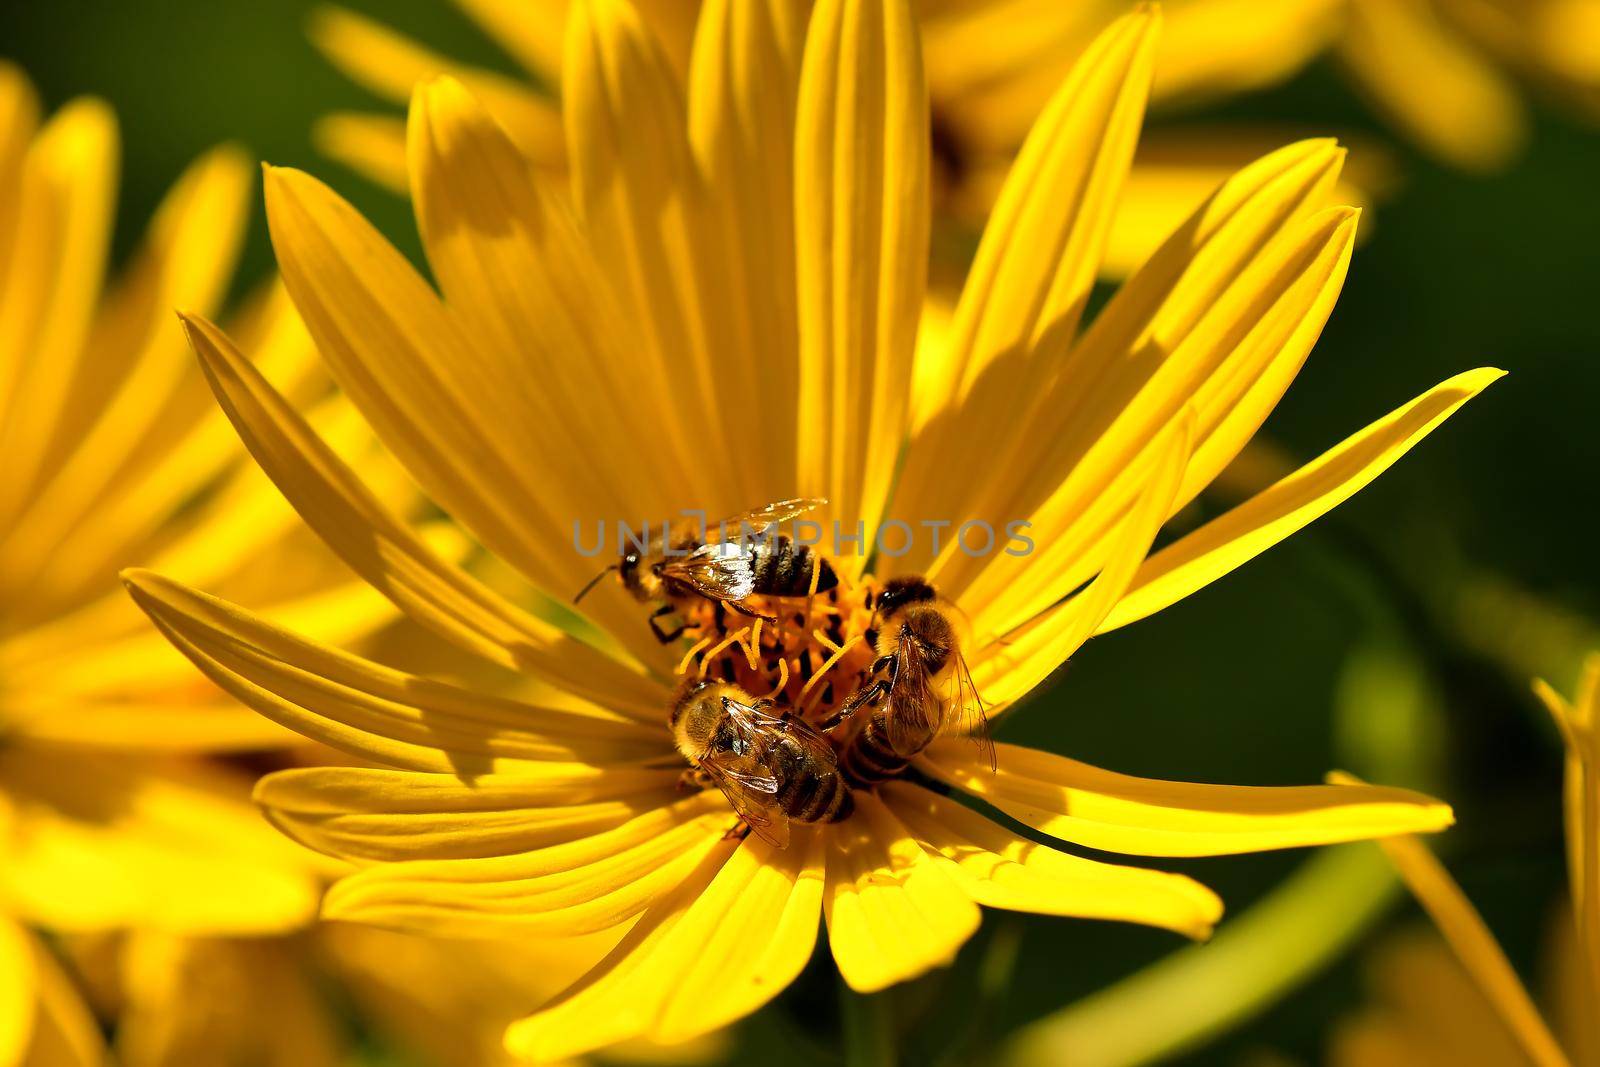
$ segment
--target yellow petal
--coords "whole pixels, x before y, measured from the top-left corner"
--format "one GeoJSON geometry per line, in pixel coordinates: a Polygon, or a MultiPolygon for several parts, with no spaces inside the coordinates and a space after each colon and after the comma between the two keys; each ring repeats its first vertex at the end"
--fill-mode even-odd
{"type": "Polygon", "coordinates": [[[1589,990],[1600,989],[1600,738],[1595,731],[1600,723],[1600,654],[1591,654],[1585,662],[1574,703],[1569,703],[1544,681],[1535,681],[1534,690],[1550,711],[1566,743],[1565,792],[1566,843],[1571,899],[1576,921],[1578,955],[1583,969],[1583,986],[1589,990]]]}
{"type": "Polygon", "coordinates": [[[468,85],[475,96],[483,99],[526,155],[543,165],[558,165],[563,155],[560,115],[552,99],[519,80],[468,65],[429,50],[380,23],[345,9],[327,6],[313,13],[308,32],[313,43],[348,77],[380,96],[396,102],[407,101],[416,83],[448,73],[468,85]]]}
{"type": "Polygon", "coordinates": [[[60,442],[58,420],[69,405],[100,292],[111,228],[111,215],[116,185],[117,134],[114,116],[102,102],[84,99],[67,105],[47,124],[31,146],[21,174],[21,202],[11,262],[0,291],[0,454],[7,456],[7,476],[0,484],[0,530],[13,518],[47,472],[41,467],[60,442]]]}
{"type": "Polygon", "coordinates": [[[34,981],[30,990],[34,996],[36,1009],[28,1051],[21,1061],[23,1067],[104,1067],[110,1062],[100,1027],[70,976],[43,942],[30,936],[34,957],[34,981]]]}
{"type": "MultiPolygon", "coordinates": [[[[1142,125],[1160,19],[1154,8],[1145,8],[1116,22],[1096,39],[1064,80],[1037,121],[1006,178],[963,289],[952,328],[951,377],[943,404],[962,408],[954,422],[937,425],[930,444],[956,438],[938,458],[914,447],[905,478],[919,477],[946,488],[945,502],[952,483],[971,489],[945,464],[973,452],[967,436],[1015,411],[1037,381],[1041,366],[1059,358],[1073,343],[1142,125]]],[[[919,496],[905,506],[914,512],[926,511],[919,496]]],[[[947,504],[927,512],[942,515],[951,510],[947,504]]]]}
{"type": "MultiPolygon", "coordinates": [[[[1261,265],[1271,252],[1281,261],[1296,253],[1284,245],[1293,238],[1303,258],[1329,242],[1324,228],[1308,229],[1306,220],[1328,195],[1344,153],[1331,141],[1306,141],[1271,153],[1225,182],[1110,301],[1075,348],[1038,371],[1029,402],[981,431],[1004,434],[997,450],[1020,478],[980,480],[987,487],[952,502],[961,517],[975,516],[991,523],[1040,519],[1078,536],[1044,540],[1055,561],[1049,601],[1062,596],[1062,565],[1083,581],[1098,563],[1097,554],[1084,551],[1086,531],[1100,531],[1128,506],[1128,484],[1118,482],[1119,460],[1148,428],[1174,412],[1173,385],[1194,384],[1228,358],[1246,323],[1273,308],[1263,289],[1281,289],[1294,279],[1275,277],[1261,265]],[[1096,462],[1081,462],[1098,447],[1096,462]]],[[[969,602],[969,610],[990,610],[1001,589],[1018,594],[1041,586],[1032,574],[1019,586],[1005,556],[976,560],[949,549],[927,570],[942,571],[941,586],[957,592],[981,570],[996,568],[969,602]]],[[[1219,407],[1203,425],[1210,425],[1225,412],[1219,407]]]]}
{"type": "Polygon", "coordinates": [[[319,119],[312,128],[312,141],[318,151],[394,192],[405,193],[408,185],[404,121],[394,116],[356,112],[333,112],[319,119]]]}
{"type": "Polygon", "coordinates": [[[217,328],[202,320],[185,319],[191,339],[220,402],[258,463],[321,538],[355,571],[418,622],[470,651],[513,669],[532,672],[590,698],[642,716],[660,716],[661,690],[633,671],[519,609],[429,549],[408,526],[375,498],[217,328]]]}
{"type": "Polygon", "coordinates": [[[922,760],[939,778],[990,802],[1018,820],[1061,839],[1105,851],[1136,855],[1169,856],[1221,855],[1324,844],[1444,829],[1454,821],[1448,805],[1408,790],[1368,786],[1357,793],[1338,786],[1256,787],[1183,783],[1134,778],[1047,753],[1011,745],[998,745],[998,770],[992,770],[963,739],[939,741],[922,760]]]}
{"type": "MultiPolygon", "coordinates": [[[[1473,906],[1441,864],[1418,838],[1400,835],[1379,842],[1420,903],[1430,915],[1454,953],[1510,1029],[1532,1062],[1545,1067],[1567,1067],[1567,1060],[1497,942],[1473,906]]],[[[1347,776],[1340,781],[1353,782],[1347,776]]]]}
{"type": "MultiPolygon", "coordinates": [[[[525,459],[538,451],[527,420],[539,406],[529,398],[543,386],[495,346],[474,343],[410,264],[350,206],[323,185],[296,171],[268,170],[266,184],[269,222],[280,269],[305,323],[340,384],[385,443],[432,499],[469,528],[492,552],[558,598],[580,588],[592,575],[592,562],[566,549],[572,518],[550,499],[545,483],[525,459]]],[[[660,660],[635,608],[630,615],[614,614],[617,636],[660,660]]]]}
{"type": "Polygon", "coordinates": [[[0,916],[0,1067],[18,1067],[28,1047],[32,1034],[35,1010],[36,970],[33,945],[27,932],[5,916],[0,916]]]}
{"type": "MultiPolygon", "coordinates": [[[[934,99],[962,142],[981,152],[1009,153],[1021,140],[1092,35],[1127,5],[1118,2],[1061,4],[1055,0],[941,0],[922,4],[934,99]]],[[[1289,0],[1264,6],[1247,0],[1182,0],[1163,6],[1167,22],[1155,67],[1154,100],[1189,102],[1269,85],[1288,77],[1322,49],[1338,26],[1339,0],[1289,0]]]]}
{"type": "MultiPolygon", "coordinates": [[[[40,105],[38,95],[23,71],[9,61],[0,61],[0,188],[16,189],[29,146],[36,133],[40,115],[40,105]]],[[[9,263],[19,220],[20,197],[6,196],[0,204],[0,263],[9,263]]],[[[0,380],[4,380],[4,366],[0,364],[0,380]]]]}
{"type": "Polygon", "coordinates": [[[294,840],[326,854],[355,861],[471,858],[535,850],[605,831],[672,802],[677,771],[597,767],[580,764],[549,764],[532,773],[478,776],[464,782],[447,776],[377,769],[318,768],[280,772],[261,780],[254,795],[273,824],[294,840]]]}
{"type": "MultiPolygon", "coordinates": [[[[185,371],[183,383],[140,444],[138,462],[120,471],[94,503],[94,522],[81,524],[51,547],[49,572],[35,578],[42,597],[58,607],[86,596],[104,595],[117,569],[133,559],[152,564],[160,553],[182,555],[185,574],[202,583],[200,559],[222,561],[224,572],[251,558],[295,522],[293,514],[266,480],[240,473],[238,439],[191,363],[170,305],[160,304],[156,312],[163,344],[176,344],[185,371]],[[223,486],[214,483],[232,465],[236,471],[223,486]]],[[[254,295],[237,318],[241,328],[254,335],[259,367],[292,396],[308,398],[325,394],[327,385],[317,353],[281,287],[270,286],[254,295]]],[[[357,426],[324,432],[370,444],[371,430],[357,426]]]]}
{"type": "Polygon", "coordinates": [[[1094,571],[1111,527],[1129,492],[1119,486],[1131,461],[1157,432],[1187,410],[1194,412],[1193,443],[1181,485],[1169,502],[1170,515],[1194,498],[1239,451],[1273,409],[1303,363],[1338,297],[1353,246],[1356,218],[1350,209],[1333,209],[1312,218],[1271,245],[1195,325],[1194,330],[1145,378],[1135,370],[1109,386],[1110,393],[1081,397],[1062,446],[1043,448],[1035,478],[1063,472],[1061,484],[1029,511],[1040,549],[1026,558],[997,553],[985,561],[959,560],[967,571],[981,564],[980,578],[960,596],[980,612],[999,611],[1024,619],[1075,589],[1094,571]]]}
{"type": "Polygon", "coordinates": [[[1197,0],[1172,5],[1157,66],[1155,94],[1158,99],[1211,97],[1274,85],[1289,77],[1326,46],[1338,25],[1340,0],[1293,0],[1265,5],[1246,0],[1197,0]]]}
{"type": "Polygon", "coordinates": [[[1378,850],[1358,844],[1319,849],[1243,912],[1232,914],[1213,940],[1175,950],[1117,981],[1020,1028],[1007,1040],[1002,1059],[1013,1067],[1050,1067],[1067,1062],[1082,1067],[1155,1063],[1186,1055],[1220,1033],[1248,1023],[1336,963],[1391,910],[1400,886],[1378,850]]]}
{"type": "Polygon", "coordinates": [[[794,390],[798,375],[798,311],[794,274],[794,136],[800,65],[809,5],[795,0],[710,0],[701,12],[689,83],[689,135],[707,187],[708,220],[717,251],[707,258],[720,298],[718,307],[736,352],[761,354],[759,359],[735,358],[722,368],[717,385],[718,402],[728,411],[762,411],[763,448],[746,451],[736,469],[741,499],[751,503],[790,496],[795,486],[797,432],[794,390]]]}
{"type": "Polygon", "coordinates": [[[339,979],[356,1001],[363,1018],[386,1038],[386,1047],[406,1048],[420,1062],[439,1067],[500,1067],[510,1061],[503,1048],[505,1027],[579,978],[614,948],[625,930],[618,929],[578,938],[461,941],[402,934],[357,924],[331,923],[318,932],[320,945],[331,953],[339,979]]]}
{"type": "MultiPolygon", "coordinates": [[[[1101,267],[1102,279],[1130,278],[1223,184],[1284,141],[1273,127],[1217,126],[1175,132],[1154,132],[1143,139],[1122,194],[1101,267]]],[[[1345,205],[1365,209],[1393,183],[1394,163],[1387,151],[1373,142],[1355,145],[1348,163],[1321,203],[1307,205],[1312,208],[1345,205]]],[[[1360,236],[1370,238],[1370,214],[1360,236]]]]}
{"type": "MultiPolygon", "coordinates": [[[[233,703],[223,702],[213,689],[203,695],[218,700],[214,703],[175,696],[171,703],[137,703],[90,696],[77,701],[59,698],[37,706],[23,699],[7,712],[15,711],[17,732],[36,742],[128,751],[217,754],[292,747],[300,738],[283,727],[233,703]]],[[[209,690],[202,680],[192,679],[209,690]]],[[[192,676],[194,668],[184,664],[192,676]]]]}
{"type": "Polygon", "coordinates": [[[323,916],[442,936],[574,935],[612,928],[672,894],[708,855],[722,848],[721,838],[734,821],[725,799],[714,789],[639,815],[625,823],[593,835],[531,851],[490,857],[382,863],[349,876],[330,889],[323,904],[323,916]]]}
{"type": "Polygon", "coordinates": [[[1127,594],[1101,626],[1103,633],[1154,613],[1201,588],[1268,549],[1350,497],[1384,471],[1461,406],[1505,372],[1493,369],[1480,369],[1459,374],[1355,434],[1268,489],[1154,554],[1145,562],[1127,594]]]}
{"type": "Polygon", "coordinates": [[[795,210],[801,340],[799,422],[802,432],[798,491],[831,500],[831,514],[852,530],[858,520],[874,526],[880,517],[910,419],[909,403],[916,332],[926,281],[928,247],[929,117],[919,40],[907,0],[823,0],[813,12],[805,47],[796,119],[795,210]]]}
{"type": "Polygon", "coordinates": [[[1018,837],[970,809],[907,783],[891,783],[881,791],[884,801],[929,854],[937,858],[966,893],[980,905],[1045,914],[1133,922],[1165,928],[1195,938],[1207,938],[1222,914],[1222,902],[1212,891],[1184,876],[1098,862],[1065,853],[1018,837]]]}
{"type": "Polygon", "coordinates": [[[136,923],[179,931],[239,935],[283,932],[307,921],[315,910],[316,887],[299,851],[266,826],[247,802],[245,782],[201,768],[16,743],[0,753],[0,786],[15,807],[0,887],[18,913],[63,930],[99,930],[136,923]]]}
{"type": "Polygon", "coordinates": [[[642,1036],[666,1043],[684,1042],[744,1017],[767,1003],[797,977],[812,953],[823,890],[823,835],[802,832],[781,852],[753,835],[729,855],[726,843],[713,852],[671,897],[653,906],[610,955],[549,1006],[508,1028],[506,1046],[513,1054],[543,1062],[587,1053],[619,1040],[642,1036]]]}
{"type": "Polygon", "coordinates": [[[286,939],[227,939],[180,937],[141,929],[127,939],[122,955],[123,984],[126,1001],[117,1015],[116,1060],[123,1067],[179,1067],[186,1064],[293,1064],[297,1067],[336,1067],[347,1062],[344,1035],[301,943],[286,939]]]}
{"type": "Polygon", "coordinates": [[[56,552],[65,538],[97,525],[86,517],[151,459],[151,443],[160,441],[174,413],[169,405],[185,385],[192,385],[193,365],[169,316],[173,305],[216,306],[225,292],[244,232],[251,171],[248,161],[238,149],[226,148],[211,152],[190,167],[161,204],[142,249],[127,270],[127,278],[112,297],[89,341],[97,370],[74,385],[57,419],[55,450],[46,460],[52,471],[0,546],[6,567],[29,578],[9,595],[24,599],[39,595],[33,591],[72,581],[55,576],[61,565],[56,552]]]}
{"type": "MultiPolygon", "coordinates": [[[[220,695],[196,677],[193,666],[150,627],[136,608],[119,592],[116,597],[127,618],[127,636],[99,638],[87,618],[75,646],[69,639],[75,616],[68,616],[41,634],[25,633],[7,641],[0,659],[19,706],[35,711],[26,717],[30,736],[74,737],[93,743],[95,725],[82,717],[97,718],[93,705],[97,697],[110,713],[106,726],[129,713],[115,711],[115,705],[142,705],[156,715],[184,716],[183,703],[212,703],[220,695]],[[52,720],[73,720],[41,722],[38,717],[48,714],[52,720]],[[164,704],[174,705],[164,712],[157,710],[164,704]]],[[[347,580],[334,585],[318,578],[314,593],[268,605],[261,613],[273,623],[331,644],[359,641],[395,621],[394,607],[367,583],[347,580]]],[[[149,738],[147,742],[163,746],[178,740],[170,736],[149,738]]],[[[136,737],[122,736],[106,744],[139,744],[136,737]]],[[[191,708],[187,717],[199,721],[209,709],[191,708]]],[[[269,735],[283,739],[283,733],[273,730],[269,735]]],[[[247,552],[240,564],[253,557],[247,552]]]]}
{"type": "Polygon", "coordinates": [[[536,580],[548,567],[521,527],[542,512],[536,487],[512,456],[520,456],[517,403],[532,384],[513,380],[512,367],[493,352],[471,344],[421,277],[354,209],[316,180],[295,172],[268,170],[266,184],[268,212],[278,264],[301,316],[336,377],[388,446],[433,497],[475,531],[498,555],[531,571],[536,580]]]}
{"type": "Polygon", "coordinates": [[[459,5],[526,69],[548,85],[556,85],[561,61],[568,0],[458,0],[459,5]]]}
{"type": "Polygon", "coordinates": [[[1374,1002],[1336,1028],[1328,1057],[1332,1067],[1452,1067],[1457,1064],[1525,1064],[1529,1060],[1488,1002],[1437,936],[1428,930],[1405,930],[1380,947],[1371,966],[1374,1002]]]}
{"type": "MultiPolygon", "coordinates": [[[[1140,492],[1115,532],[1103,569],[1083,592],[1040,614],[1008,624],[1006,635],[983,639],[972,673],[982,697],[997,711],[1026,695],[1076,652],[1125,593],[1168,513],[1188,456],[1193,419],[1191,415],[1166,431],[1139,457],[1122,482],[1140,492]]],[[[993,612],[977,624],[984,627],[993,626],[993,612]]]]}
{"type": "Polygon", "coordinates": [[[1430,5],[1419,0],[1356,0],[1349,4],[1345,33],[1339,50],[1347,68],[1389,116],[1426,150],[1454,165],[1479,170],[1501,168],[1518,152],[1527,136],[1527,119],[1514,87],[1470,43],[1447,27],[1430,5]]]}
{"type": "MultiPolygon", "coordinates": [[[[454,81],[441,79],[417,87],[408,132],[414,201],[424,246],[445,297],[472,335],[497,348],[541,388],[528,391],[526,419],[532,453],[525,462],[540,469],[547,483],[548,510],[568,519],[667,514],[682,505],[681,469],[659,445],[662,396],[640,389],[629,361],[637,362],[637,343],[618,327],[628,319],[618,314],[608,282],[561,186],[531,174],[526,162],[485,110],[454,81]],[[609,439],[614,448],[578,448],[573,442],[609,439]]],[[[691,394],[680,388],[676,394],[685,405],[691,394]]]]}
{"type": "Polygon", "coordinates": [[[831,948],[842,978],[856,992],[871,993],[953,962],[957,950],[977,930],[980,920],[979,910],[945,866],[926,853],[914,837],[875,795],[858,791],[854,816],[831,828],[824,907],[831,948]]]}
{"type": "Polygon", "coordinates": [[[634,383],[627,395],[647,394],[654,405],[655,450],[677,465],[673,484],[686,500],[719,515],[761,503],[739,499],[732,419],[704,419],[703,406],[735,359],[749,360],[749,352],[733,352],[720,302],[707,271],[711,236],[699,177],[688,141],[683,91],[655,37],[628,0],[581,0],[569,15],[562,88],[574,201],[601,271],[612,280],[623,316],[635,330],[614,371],[634,383]]]}
{"type": "Polygon", "coordinates": [[[536,707],[393,670],[330,647],[302,639],[238,607],[145,571],[124,574],[131,593],[160,630],[215,683],[253,709],[304,735],[369,760],[401,768],[479,774],[544,760],[626,761],[660,754],[667,741],[662,731],[596,708],[581,710],[536,707]]]}

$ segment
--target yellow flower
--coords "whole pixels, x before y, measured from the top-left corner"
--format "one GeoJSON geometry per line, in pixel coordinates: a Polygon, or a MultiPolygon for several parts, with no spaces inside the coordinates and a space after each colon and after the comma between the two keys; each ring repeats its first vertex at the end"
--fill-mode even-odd
{"type": "Polygon", "coordinates": [[[139,929],[112,944],[107,988],[100,990],[116,1026],[115,1061],[123,1067],[180,1067],[256,1063],[274,1067],[332,1067],[349,1062],[344,1031],[315,979],[310,934],[269,938],[203,938],[139,929]]]}
{"type": "MultiPolygon", "coordinates": [[[[363,1011],[395,1046],[411,1050],[433,1067],[509,1067],[517,1061],[504,1049],[505,1027],[576,980],[617,944],[622,928],[583,937],[532,941],[458,940],[410,935],[355,924],[329,923],[318,930],[327,957],[363,1011]]],[[[606,1062],[686,1064],[720,1059],[727,1043],[721,1035],[710,1035],[697,1041],[668,1048],[637,1042],[605,1049],[606,1062]]]]}
{"type": "MultiPolygon", "coordinates": [[[[1172,26],[1159,63],[1154,97],[1184,105],[1281,82],[1322,51],[1333,51],[1354,83],[1418,146],[1451,165],[1484,170],[1508,163],[1526,137],[1528,121],[1514,75],[1560,92],[1589,116],[1600,115],[1600,5],[1593,0],[1302,0],[1263,5],[1243,0],[1178,0],[1169,5],[1172,26]]],[[[961,142],[981,156],[1002,154],[1018,143],[1061,75],[1119,3],[1059,4],[1044,0],[942,0],[928,20],[929,69],[935,95],[961,142]]]]}
{"type": "Polygon", "coordinates": [[[1378,972],[1380,1002],[1346,1023],[1334,1046],[1334,1063],[1344,1065],[1438,1063],[1532,1064],[1549,1067],[1600,1063],[1600,1034],[1594,1013],[1600,982],[1600,801],[1600,658],[1597,653],[1586,664],[1575,701],[1570,703],[1542,680],[1534,688],[1554,717],[1567,752],[1565,789],[1571,925],[1561,944],[1553,999],[1565,1044],[1563,1050],[1485,923],[1448,872],[1420,841],[1403,835],[1381,843],[1436,926],[1444,941],[1412,937],[1387,948],[1378,972]]]}
{"type": "Polygon", "coordinates": [[[0,912],[0,1063],[30,1067],[37,1065],[98,1065],[105,1061],[104,1044],[94,1020],[51,950],[30,931],[0,912]]]}
{"type": "MultiPolygon", "coordinates": [[[[103,103],[78,99],[44,122],[33,90],[19,70],[0,63],[0,456],[0,760],[0,997],[0,1063],[28,1054],[46,1060],[61,1040],[81,1050],[99,1041],[47,951],[24,926],[71,932],[141,925],[178,931],[253,934],[286,930],[314,916],[318,887],[299,850],[288,849],[249,805],[247,777],[199,761],[199,755],[300,741],[203,682],[126,601],[116,570],[141,559],[270,606],[276,617],[341,641],[357,636],[393,610],[362,583],[353,582],[322,549],[308,566],[309,544],[292,511],[252,464],[210,399],[171,310],[175,304],[213,310],[224,297],[245,225],[252,168],[239,151],[220,148],[198,161],[170,192],[125,272],[103,293],[117,165],[116,121],[103,103]]],[[[282,292],[267,292],[236,321],[269,372],[305,402],[327,387],[312,347],[282,292]]],[[[325,426],[348,445],[369,435],[360,421],[325,426]]]]}
{"type": "Polygon", "coordinates": [[[922,568],[970,622],[965,659],[995,714],[1026,696],[1093,635],[1157,612],[1262,552],[1367,484],[1500,372],[1468,372],[1407,403],[1239,507],[1150,554],[1155,534],[1248,440],[1293,378],[1331,309],[1351,251],[1354,212],[1315,210],[1343,156],[1329,141],[1290,145],[1235,175],[1085,329],[1079,324],[1149,89],[1158,18],[1146,10],[1113,25],[1065,80],[1018,159],[951,325],[912,411],[913,358],[927,264],[929,124],[915,21],[904,0],[828,0],[805,21],[800,3],[708,3],[695,36],[686,109],[668,53],[624,0],[589,0],[573,8],[561,71],[570,184],[531,169],[516,143],[458,81],[437,79],[415,93],[407,138],[412,199],[439,293],[338,195],[303,173],[270,170],[265,191],[274,246],[288,289],[339,383],[429,495],[535,587],[560,597],[584,585],[596,566],[572,545],[575,521],[726,511],[799,494],[828,498],[824,522],[1033,520],[1031,557],[953,551],[834,555],[837,582],[767,626],[685,600],[693,647],[665,647],[618,582],[603,582],[582,606],[607,638],[595,644],[523,612],[432,552],[374,497],[214,325],[191,316],[190,335],[220,401],[265,470],[329,547],[422,625],[497,664],[565,687],[575,699],[548,707],[415,676],[343,652],[147,569],[125,574],[136,601],[207,676],[271,719],[382,766],[291,770],[263,779],[256,795],[275,823],[304,844],[363,865],[326,896],[324,916],[448,936],[571,936],[632,925],[614,950],[561,997],[508,1031],[514,1054],[556,1059],[636,1036],[680,1042],[742,1017],[782,991],[810,957],[822,915],[841,975],[856,990],[874,991],[947,963],[979,924],[979,906],[1138,922],[1204,937],[1221,912],[1216,896],[1188,878],[1082,858],[1020,836],[927,785],[940,780],[1059,840],[1132,855],[1214,856],[1443,828],[1449,808],[1412,792],[1341,787],[1243,788],[1135,779],[1020,746],[1000,746],[995,770],[960,736],[936,741],[909,776],[858,792],[849,818],[817,828],[795,825],[789,847],[725,836],[734,819],[720,791],[678,792],[684,766],[664,723],[677,673],[718,672],[821,717],[870,663],[868,596],[896,569],[922,568]]]}

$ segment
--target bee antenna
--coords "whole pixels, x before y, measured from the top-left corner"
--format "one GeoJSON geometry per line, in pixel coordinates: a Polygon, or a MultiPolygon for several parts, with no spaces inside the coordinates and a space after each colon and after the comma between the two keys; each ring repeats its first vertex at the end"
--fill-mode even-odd
{"type": "Polygon", "coordinates": [[[572,603],[575,605],[581,601],[600,581],[609,572],[620,569],[620,564],[611,564],[602,569],[598,574],[585,585],[573,599],[572,603]]]}

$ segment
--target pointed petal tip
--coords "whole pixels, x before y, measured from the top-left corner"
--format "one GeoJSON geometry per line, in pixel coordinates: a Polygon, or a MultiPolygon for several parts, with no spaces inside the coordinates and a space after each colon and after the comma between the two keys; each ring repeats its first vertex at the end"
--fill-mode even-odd
{"type": "Polygon", "coordinates": [[[151,583],[151,580],[158,577],[154,572],[142,567],[127,567],[119,571],[119,578],[125,586],[131,590],[147,590],[151,583]]]}
{"type": "Polygon", "coordinates": [[[425,104],[436,105],[450,100],[475,99],[468,88],[452,73],[442,72],[419,80],[413,88],[411,107],[414,109],[425,104]]]}
{"type": "Polygon", "coordinates": [[[1148,23],[1152,29],[1158,24],[1163,16],[1162,4],[1156,0],[1145,0],[1143,2],[1136,4],[1127,17],[1131,20],[1142,21],[1148,23]]]}
{"type": "Polygon", "coordinates": [[[1377,789],[1403,796],[1417,808],[1415,823],[1407,828],[1394,830],[1395,834],[1439,832],[1452,827],[1456,821],[1453,808],[1450,804],[1419,792],[1401,787],[1374,785],[1348,772],[1335,769],[1325,773],[1324,780],[1327,784],[1358,788],[1377,789]]]}
{"type": "Polygon", "coordinates": [[[1491,366],[1485,366],[1460,373],[1443,383],[1441,387],[1453,387],[1462,389],[1474,395],[1509,374],[1506,370],[1491,366]]]}

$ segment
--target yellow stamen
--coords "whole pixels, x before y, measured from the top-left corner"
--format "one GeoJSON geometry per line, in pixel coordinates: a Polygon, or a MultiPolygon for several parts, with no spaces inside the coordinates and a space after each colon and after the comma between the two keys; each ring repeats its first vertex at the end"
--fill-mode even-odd
{"type": "Polygon", "coordinates": [[[863,639],[859,634],[851,638],[830,657],[807,681],[795,700],[795,705],[802,710],[803,715],[812,710],[805,705],[807,696],[850,649],[863,639]]]}
{"type": "Polygon", "coordinates": [[[693,645],[687,652],[677,666],[676,673],[681,675],[687,673],[689,665],[697,653],[708,646],[716,639],[709,634],[693,645]]]}
{"type": "Polygon", "coordinates": [[[745,645],[748,665],[752,671],[758,671],[760,662],[759,657],[759,652],[762,630],[765,619],[757,618],[752,626],[748,642],[745,645]]]}
{"type": "Polygon", "coordinates": [[[789,680],[789,672],[786,660],[779,659],[778,663],[779,679],[776,685],[765,695],[764,699],[775,699],[783,690],[787,685],[789,680]]]}
{"type": "Polygon", "coordinates": [[[749,632],[749,627],[744,627],[729,635],[721,642],[705,654],[701,661],[697,677],[704,678],[710,662],[727,649],[737,643],[749,632]]]}

